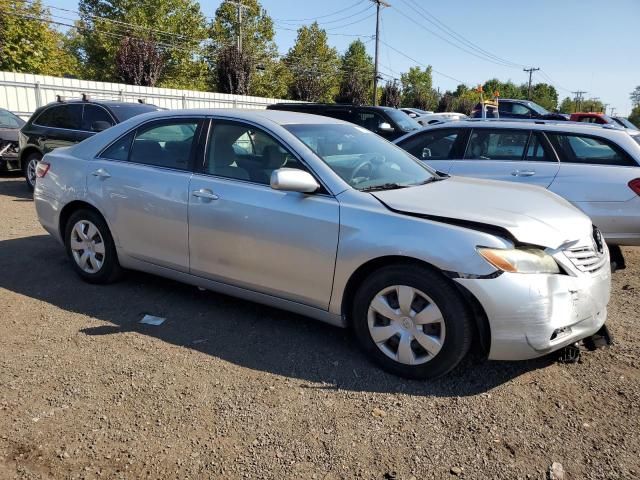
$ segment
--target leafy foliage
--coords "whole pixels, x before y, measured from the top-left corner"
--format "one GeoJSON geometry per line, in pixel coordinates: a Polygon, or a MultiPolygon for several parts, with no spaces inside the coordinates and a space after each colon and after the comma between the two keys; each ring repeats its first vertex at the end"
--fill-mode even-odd
{"type": "Polygon", "coordinates": [[[122,82],[129,84],[145,86],[155,86],[165,66],[165,62],[162,54],[155,42],[148,40],[126,37],[121,40],[120,46],[116,54],[116,71],[119,78],[122,82]]]}
{"type": "Polygon", "coordinates": [[[158,81],[158,86],[199,89],[204,88],[206,67],[202,55],[202,43],[206,36],[206,22],[198,4],[193,0],[79,0],[80,20],[77,24],[77,32],[71,42],[78,58],[82,60],[84,77],[104,81],[118,80],[117,65],[115,61],[122,37],[128,37],[154,43],[162,52],[165,65],[158,81]]]}
{"type": "Polygon", "coordinates": [[[630,99],[634,108],[634,109],[639,106],[640,106],[640,86],[637,86],[630,94],[630,99]]]}
{"type": "Polygon", "coordinates": [[[336,49],[328,46],[326,32],[315,22],[310,26],[304,26],[299,29],[296,41],[285,57],[285,62],[291,72],[291,82],[289,88],[289,94],[291,98],[300,100],[330,102],[337,93],[338,83],[339,58],[336,49]]]}
{"type": "Polygon", "coordinates": [[[57,31],[50,27],[48,23],[51,19],[49,11],[44,8],[40,0],[30,3],[18,0],[0,0],[0,70],[28,73],[62,76],[76,74],[77,64],[73,56],[69,55],[64,48],[64,37],[57,31]]]}
{"type": "Polygon", "coordinates": [[[640,128],[640,104],[638,104],[632,109],[631,113],[628,118],[633,124],[640,128]]]}
{"type": "Polygon", "coordinates": [[[432,87],[432,67],[428,66],[423,70],[419,67],[411,67],[407,73],[401,74],[401,79],[403,95],[402,104],[405,106],[418,108],[426,110],[433,110],[437,105],[437,93],[432,87]]]}
{"type": "Polygon", "coordinates": [[[371,99],[372,93],[372,78],[374,70],[373,59],[367,54],[365,44],[359,39],[351,43],[341,59],[341,67],[339,92],[335,100],[340,103],[349,103],[357,105],[367,104],[371,99]]]}
{"type": "Polygon", "coordinates": [[[248,94],[250,81],[253,65],[250,55],[239,51],[236,46],[228,45],[219,51],[216,66],[216,83],[220,92],[225,93],[244,95],[248,94]]]}
{"type": "Polygon", "coordinates": [[[388,80],[382,90],[381,99],[381,105],[386,106],[397,108],[401,106],[402,94],[400,88],[396,80],[392,82],[388,80]]]}

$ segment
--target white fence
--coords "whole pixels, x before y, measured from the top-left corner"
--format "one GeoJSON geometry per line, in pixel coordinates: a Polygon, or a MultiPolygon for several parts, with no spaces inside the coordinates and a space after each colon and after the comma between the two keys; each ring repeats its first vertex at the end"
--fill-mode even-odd
{"type": "Polygon", "coordinates": [[[124,84],[100,82],[48,76],[7,72],[0,72],[0,107],[11,111],[23,117],[29,117],[38,107],[57,100],[55,96],[60,95],[68,99],[81,97],[83,93],[94,99],[136,102],[141,98],[144,102],[170,109],[201,108],[239,108],[256,109],[265,108],[270,104],[288,101],[270,98],[207,92],[162,88],[137,86],[124,84]]]}

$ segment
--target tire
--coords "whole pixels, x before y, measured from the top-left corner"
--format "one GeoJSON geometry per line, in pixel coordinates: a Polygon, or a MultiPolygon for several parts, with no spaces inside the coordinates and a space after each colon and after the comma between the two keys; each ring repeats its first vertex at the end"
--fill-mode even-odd
{"type": "Polygon", "coordinates": [[[114,242],[107,225],[101,215],[94,211],[87,209],[75,211],[69,218],[65,227],[65,247],[74,269],[83,280],[95,284],[105,284],[113,282],[121,276],[122,272],[117,256],[114,242]]]}
{"type": "Polygon", "coordinates": [[[403,377],[413,379],[432,379],[444,375],[456,367],[469,351],[472,337],[472,314],[463,296],[447,278],[431,269],[414,265],[400,265],[381,268],[366,278],[355,294],[352,311],[351,324],[360,345],[370,358],[388,372],[403,377]]]}
{"type": "Polygon", "coordinates": [[[35,152],[28,155],[22,162],[22,171],[26,181],[28,188],[32,191],[34,190],[36,178],[35,173],[35,168],[38,162],[42,159],[42,155],[35,152]]]}

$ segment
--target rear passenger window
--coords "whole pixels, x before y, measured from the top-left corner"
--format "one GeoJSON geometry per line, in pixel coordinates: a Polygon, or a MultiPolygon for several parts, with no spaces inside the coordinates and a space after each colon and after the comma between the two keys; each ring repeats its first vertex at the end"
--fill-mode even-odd
{"type": "Polygon", "coordinates": [[[119,139],[105,150],[101,153],[100,157],[113,160],[126,161],[128,160],[129,150],[133,139],[134,133],[132,132],[119,139]]]}
{"type": "Polygon", "coordinates": [[[413,136],[399,146],[420,160],[442,160],[452,158],[455,144],[459,134],[459,130],[447,129],[438,129],[413,136]]]}
{"type": "Polygon", "coordinates": [[[570,134],[546,132],[548,137],[564,163],[572,163],[623,166],[638,166],[631,157],[618,146],[607,140],[595,137],[570,134]]]}
{"type": "Polygon", "coordinates": [[[35,122],[38,125],[64,129],[79,130],[81,126],[82,112],[83,104],[63,104],[61,105],[51,107],[41,114],[35,122]]]}
{"type": "Polygon", "coordinates": [[[185,170],[189,168],[189,160],[191,156],[191,151],[198,125],[197,121],[193,120],[175,121],[153,122],[153,124],[139,128],[131,145],[129,156],[131,162],[176,169],[185,170]]]}
{"type": "Polygon", "coordinates": [[[523,158],[530,132],[521,130],[507,130],[477,129],[472,132],[464,157],[466,159],[491,160],[520,160],[523,158]]]}

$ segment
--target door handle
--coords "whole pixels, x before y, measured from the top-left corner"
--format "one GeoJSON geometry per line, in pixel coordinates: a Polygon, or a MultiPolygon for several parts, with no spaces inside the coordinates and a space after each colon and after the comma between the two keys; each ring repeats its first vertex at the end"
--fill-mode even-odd
{"type": "Polygon", "coordinates": [[[192,192],[192,196],[209,200],[217,200],[219,197],[210,190],[208,189],[198,189],[200,190],[195,190],[192,192]]]}
{"type": "Polygon", "coordinates": [[[92,173],[93,176],[103,179],[110,178],[111,176],[105,169],[101,168],[99,168],[99,169],[93,172],[92,173]]]}
{"type": "Polygon", "coordinates": [[[531,170],[516,170],[512,172],[511,173],[512,176],[521,177],[528,177],[533,176],[537,173],[536,172],[531,170]]]}

